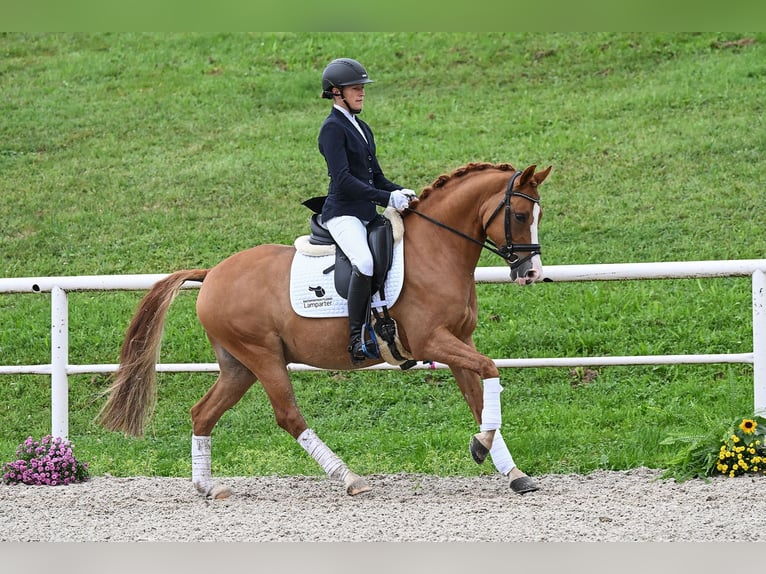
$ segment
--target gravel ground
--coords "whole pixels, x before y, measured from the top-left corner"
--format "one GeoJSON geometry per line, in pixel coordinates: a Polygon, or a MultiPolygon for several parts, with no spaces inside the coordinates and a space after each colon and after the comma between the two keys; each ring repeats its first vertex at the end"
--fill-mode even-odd
{"type": "Polygon", "coordinates": [[[656,541],[689,542],[762,541],[766,511],[766,477],[718,478],[680,482],[658,479],[661,472],[643,468],[624,472],[598,471],[589,475],[545,475],[537,477],[542,490],[521,496],[512,493],[501,476],[461,478],[406,474],[367,476],[373,491],[357,497],[348,497],[340,485],[323,477],[267,477],[227,478],[222,481],[234,490],[228,500],[208,501],[196,494],[188,479],[136,477],[129,478],[97,477],[85,483],[55,487],[0,485],[0,542],[114,541],[131,542],[143,541],[344,542],[519,542],[590,541],[609,542],[656,541]]]}

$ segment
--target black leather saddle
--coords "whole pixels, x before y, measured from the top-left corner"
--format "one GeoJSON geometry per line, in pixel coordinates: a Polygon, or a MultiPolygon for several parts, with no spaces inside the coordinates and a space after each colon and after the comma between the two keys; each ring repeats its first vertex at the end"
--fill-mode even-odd
{"type": "MultiPolygon", "coordinates": [[[[374,261],[374,269],[372,283],[372,293],[378,292],[382,290],[393,262],[393,250],[394,244],[392,223],[383,215],[378,215],[367,226],[367,239],[374,261]]],[[[310,218],[309,226],[310,228],[309,243],[316,245],[335,245],[335,241],[321,219],[321,209],[326,197],[318,197],[302,202],[314,212],[310,218]]],[[[348,290],[351,273],[351,265],[350,261],[343,251],[336,245],[335,263],[322,272],[328,274],[334,271],[334,282],[336,290],[341,297],[346,299],[348,295],[348,290]]]]}

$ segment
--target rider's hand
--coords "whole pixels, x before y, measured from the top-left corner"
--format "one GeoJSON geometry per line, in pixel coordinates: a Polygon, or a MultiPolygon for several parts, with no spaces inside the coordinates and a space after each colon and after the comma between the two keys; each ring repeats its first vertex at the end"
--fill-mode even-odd
{"type": "Polygon", "coordinates": [[[398,211],[402,211],[408,207],[411,200],[417,200],[414,190],[402,189],[400,190],[396,190],[391,193],[388,204],[389,207],[393,207],[398,211]]]}

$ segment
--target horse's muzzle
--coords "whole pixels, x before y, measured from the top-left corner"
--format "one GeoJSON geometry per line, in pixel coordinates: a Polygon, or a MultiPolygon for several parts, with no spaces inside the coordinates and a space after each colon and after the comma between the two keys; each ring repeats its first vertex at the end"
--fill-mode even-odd
{"type": "Polygon", "coordinates": [[[520,265],[516,266],[510,265],[510,272],[511,280],[516,283],[523,286],[532,284],[543,279],[542,265],[541,265],[539,256],[535,254],[535,256],[524,261],[520,265]]]}

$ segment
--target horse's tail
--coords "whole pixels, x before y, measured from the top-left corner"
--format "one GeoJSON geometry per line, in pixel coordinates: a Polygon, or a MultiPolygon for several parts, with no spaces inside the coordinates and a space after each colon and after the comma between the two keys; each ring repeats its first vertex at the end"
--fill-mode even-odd
{"type": "Polygon", "coordinates": [[[178,271],[157,282],[143,298],[128,328],[121,348],[119,369],[112,376],[112,383],[107,392],[108,398],[99,415],[99,422],[109,430],[120,431],[131,436],[143,436],[146,423],[151,417],[156,401],[156,364],[159,358],[160,345],[168,309],[186,280],[203,281],[209,270],[197,269],[178,271]]]}

